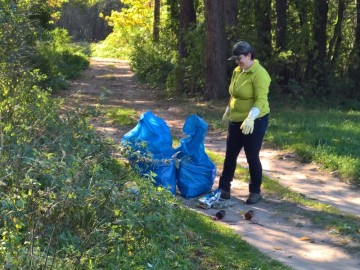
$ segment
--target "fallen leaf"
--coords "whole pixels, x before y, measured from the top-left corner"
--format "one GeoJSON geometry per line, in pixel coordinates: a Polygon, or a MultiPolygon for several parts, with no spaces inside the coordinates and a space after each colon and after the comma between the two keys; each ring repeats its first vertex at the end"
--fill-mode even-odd
{"type": "Polygon", "coordinates": [[[282,250],[282,248],[274,246],[273,248],[276,250],[282,250]]]}
{"type": "Polygon", "coordinates": [[[306,241],[312,243],[314,242],[314,240],[306,236],[302,236],[304,237],[300,237],[299,240],[302,241],[306,241]]]}

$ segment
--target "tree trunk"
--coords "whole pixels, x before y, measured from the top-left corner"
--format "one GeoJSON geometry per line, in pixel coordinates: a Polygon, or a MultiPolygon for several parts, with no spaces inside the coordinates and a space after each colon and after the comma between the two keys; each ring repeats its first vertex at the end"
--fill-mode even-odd
{"type": "Polygon", "coordinates": [[[270,18],[271,10],[271,0],[254,0],[255,8],[255,14],[256,20],[258,45],[257,50],[259,53],[260,58],[265,59],[270,58],[272,49],[271,42],[271,16],[270,18]]]}
{"type": "Polygon", "coordinates": [[[360,80],[359,76],[360,72],[360,1],[358,0],[356,1],[357,19],[355,31],[355,39],[353,47],[353,49],[350,54],[349,59],[349,66],[348,70],[349,76],[354,82],[354,86],[350,94],[352,99],[355,99],[360,100],[360,80]]]}
{"type": "Polygon", "coordinates": [[[179,55],[177,79],[176,92],[180,95],[184,90],[184,78],[185,72],[184,59],[188,58],[189,53],[189,49],[185,37],[186,33],[190,30],[191,26],[196,24],[196,15],[193,0],[180,0],[179,5],[179,24],[178,45],[178,49],[179,55]]]}
{"type": "Polygon", "coordinates": [[[336,62],[337,57],[338,59],[338,54],[340,47],[340,46],[342,39],[342,25],[344,16],[345,6],[345,0],[339,0],[338,5],[338,10],[337,21],[334,29],[334,33],[332,39],[330,40],[327,59],[327,62],[331,62],[333,66],[336,62]]]}
{"type": "MultiPolygon", "coordinates": [[[[238,0],[227,0],[225,1],[224,2],[224,11],[226,35],[227,39],[226,40],[226,44],[227,58],[229,58],[232,54],[232,47],[239,39],[237,27],[238,27],[238,0]]],[[[230,80],[234,66],[234,63],[227,62],[227,81],[230,82],[230,80]]]]}
{"type": "Polygon", "coordinates": [[[355,35],[355,42],[354,47],[355,47],[359,48],[360,46],[360,1],[356,1],[357,19],[355,35]]]}
{"type": "Polygon", "coordinates": [[[323,86],[325,82],[325,74],[326,76],[325,65],[326,53],[327,37],[326,32],[328,8],[328,0],[315,0],[315,12],[313,28],[313,38],[314,42],[313,51],[313,60],[309,59],[312,63],[311,68],[313,72],[317,85],[323,86]]]}
{"type": "Polygon", "coordinates": [[[188,50],[186,47],[185,35],[188,31],[191,25],[195,24],[196,22],[196,14],[195,12],[193,0],[180,0],[180,23],[179,44],[179,51],[180,57],[184,58],[188,56],[188,50]]]}
{"type": "Polygon", "coordinates": [[[160,24],[160,0],[154,0],[154,14],[153,31],[153,41],[157,43],[158,42],[159,42],[160,24]]]}
{"type": "Polygon", "coordinates": [[[226,77],[226,66],[227,68],[226,49],[225,22],[224,15],[224,2],[221,0],[204,0],[205,12],[205,36],[206,34],[205,43],[206,47],[205,60],[206,65],[205,88],[204,98],[209,99],[218,99],[228,97],[227,91],[228,87],[226,77]]]}
{"type": "Polygon", "coordinates": [[[232,27],[236,27],[238,22],[237,16],[238,14],[238,0],[228,0],[224,1],[225,20],[225,24],[229,29],[229,31],[232,27]]]}
{"type": "Polygon", "coordinates": [[[327,22],[328,4],[328,0],[316,0],[315,3],[315,12],[313,29],[314,31],[314,47],[315,55],[314,60],[318,63],[322,63],[325,61],[326,53],[326,44],[327,40],[326,31],[327,22]]]}
{"type": "Polygon", "coordinates": [[[286,39],[287,19],[287,0],[276,0],[276,4],[275,2],[276,8],[276,49],[283,51],[286,49],[286,39]]]}

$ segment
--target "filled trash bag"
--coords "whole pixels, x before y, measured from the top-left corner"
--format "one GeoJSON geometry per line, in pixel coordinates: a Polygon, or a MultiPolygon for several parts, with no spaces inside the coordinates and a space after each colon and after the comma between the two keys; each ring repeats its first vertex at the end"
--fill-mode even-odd
{"type": "Polygon", "coordinates": [[[155,185],[162,186],[171,191],[172,194],[175,194],[176,188],[176,173],[175,160],[173,159],[174,151],[172,144],[172,139],[170,129],[163,119],[155,115],[150,111],[148,111],[142,114],[137,125],[130,131],[123,136],[121,143],[125,149],[125,153],[132,167],[138,171],[140,175],[151,175],[151,171],[154,175],[155,185]]]}
{"type": "Polygon", "coordinates": [[[209,192],[213,186],[216,175],[216,166],[209,158],[205,151],[204,141],[208,128],[208,124],[203,119],[196,115],[192,115],[187,118],[183,127],[183,132],[188,136],[180,140],[180,146],[174,150],[178,153],[177,157],[180,159],[180,163],[178,171],[178,181],[177,185],[182,196],[186,198],[190,198],[199,196],[209,192]]]}

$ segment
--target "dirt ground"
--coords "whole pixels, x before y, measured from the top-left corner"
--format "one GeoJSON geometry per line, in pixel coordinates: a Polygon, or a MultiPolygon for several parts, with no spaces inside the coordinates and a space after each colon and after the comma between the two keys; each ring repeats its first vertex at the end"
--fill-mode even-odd
{"type": "MultiPolygon", "coordinates": [[[[226,216],[220,221],[234,229],[244,239],[264,253],[284,263],[294,269],[301,270],[339,269],[346,270],[360,269],[360,254],[344,248],[346,240],[336,237],[329,231],[324,230],[315,226],[306,214],[316,210],[295,205],[286,206],[281,199],[263,191],[264,200],[253,206],[248,206],[244,202],[248,194],[247,184],[240,181],[234,180],[231,201],[234,206],[226,208],[226,216]],[[249,221],[244,218],[244,213],[251,209],[255,212],[253,219],[249,221]]],[[[112,59],[106,59],[92,58],[90,67],[79,80],[73,81],[70,89],[62,92],[61,96],[66,97],[66,107],[79,107],[83,109],[101,104],[108,107],[117,106],[133,108],[140,113],[150,110],[166,121],[173,135],[184,138],[182,128],[187,115],[186,108],[160,95],[158,91],[152,90],[136,82],[127,61],[112,59]]],[[[344,212],[360,217],[360,192],[336,178],[336,174],[322,171],[316,164],[300,164],[293,153],[272,149],[264,145],[261,154],[264,174],[308,198],[334,206],[344,212]]],[[[129,131],[116,128],[98,118],[94,118],[91,122],[102,137],[111,137],[118,143],[124,134],[129,131]]],[[[205,142],[205,148],[223,155],[225,151],[225,144],[226,134],[209,129],[205,142]]],[[[209,216],[213,216],[219,209],[204,210],[196,207],[196,201],[182,199],[186,205],[209,216]]],[[[248,166],[242,153],[238,160],[239,166],[248,166]]],[[[217,167],[217,182],[221,169],[217,167]]],[[[216,182],[214,188],[218,187],[216,182]]]]}

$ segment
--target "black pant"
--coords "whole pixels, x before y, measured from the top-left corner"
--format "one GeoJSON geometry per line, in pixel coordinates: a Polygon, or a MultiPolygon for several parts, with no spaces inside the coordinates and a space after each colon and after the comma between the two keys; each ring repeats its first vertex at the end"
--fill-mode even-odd
{"type": "Polygon", "coordinates": [[[240,127],[243,122],[230,122],[228,128],[228,132],[226,146],[226,154],[222,174],[219,181],[219,188],[230,192],[231,182],[233,179],[237,163],[237,158],[242,148],[244,149],[249,168],[250,175],[249,192],[254,193],[261,193],[262,175],[262,166],[260,161],[259,154],[264,136],[269,122],[269,114],[255,120],[254,126],[254,130],[252,134],[244,135],[240,127]]]}

